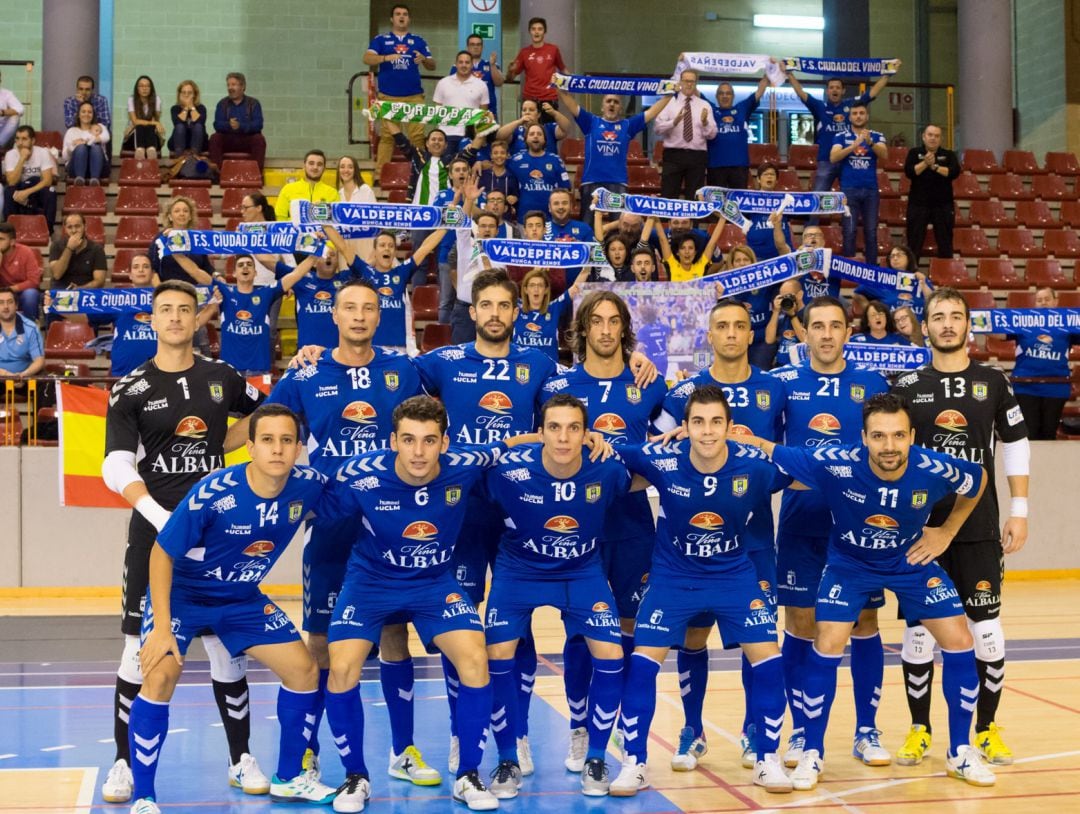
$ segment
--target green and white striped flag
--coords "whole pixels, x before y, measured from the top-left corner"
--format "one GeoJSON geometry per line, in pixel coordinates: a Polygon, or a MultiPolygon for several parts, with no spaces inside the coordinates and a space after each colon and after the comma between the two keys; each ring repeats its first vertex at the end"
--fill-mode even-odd
{"type": "Polygon", "coordinates": [[[379,100],[372,103],[364,113],[372,119],[384,119],[398,122],[430,124],[437,126],[445,125],[454,126],[475,126],[478,134],[484,134],[499,127],[490,111],[476,108],[466,108],[437,105],[379,100]]]}

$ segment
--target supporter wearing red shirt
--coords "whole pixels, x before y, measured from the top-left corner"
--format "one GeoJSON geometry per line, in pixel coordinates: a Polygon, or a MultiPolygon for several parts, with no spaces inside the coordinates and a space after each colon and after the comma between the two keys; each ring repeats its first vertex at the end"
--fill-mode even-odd
{"type": "Polygon", "coordinates": [[[35,250],[22,244],[16,243],[14,227],[7,223],[0,223],[0,286],[9,287],[16,293],[20,312],[33,321],[38,320],[39,288],[42,276],[40,254],[35,250]]]}
{"type": "MultiPolygon", "coordinates": [[[[523,47],[509,67],[507,78],[512,79],[523,71],[525,75],[523,91],[523,99],[536,101],[539,108],[543,110],[542,102],[548,102],[554,107],[558,108],[558,97],[556,89],[551,86],[551,76],[556,71],[567,71],[558,46],[544,42],[547,30],[546,19],[539,17],[530,18],[528,29],[532,40],[530,45],[523,47]]],[[[554,121],[545,110],[541,117],[541,122],[554,121]]]]}

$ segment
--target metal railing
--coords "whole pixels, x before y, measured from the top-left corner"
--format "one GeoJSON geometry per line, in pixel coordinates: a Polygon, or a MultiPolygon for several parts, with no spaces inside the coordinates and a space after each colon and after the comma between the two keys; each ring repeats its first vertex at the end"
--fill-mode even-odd
{"type": "Polygon", "coordinates": [[[39,446],[38,430],[39,390],[47,383],[59,383],[109,387],[118,379],[114,377],[96,376],[43,375],[25,379],[8,377],[0,378],[4,386],[3,410],[0,414],[0,446],[21,446],[21,434],[25,430],[27,437],[27,446],[39,446]],[[26,422],[22,422],[20,405],[25,402],[27,415],[26,422]],[[25,384],[25,398],[21,397],[19,384],[25,384]]]}
{"type": "Polygon", "coordinates": [[[26,81],[25,98],[20,100],[26,110],[24,124],[29,124],[31,119],[30,114],[34,112],[33,101],[33,81],[36,64],[34,60],[0,60],[0,67],[21,67],[25,68],[26,74],[26,81]]]}

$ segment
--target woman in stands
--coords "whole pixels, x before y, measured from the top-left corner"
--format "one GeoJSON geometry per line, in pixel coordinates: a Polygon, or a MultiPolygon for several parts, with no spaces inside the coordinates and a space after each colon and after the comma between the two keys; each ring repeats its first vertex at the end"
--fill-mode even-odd
{"type": "Polygon", "coordinates": [[[98,121],[92,102],[83,102],[78,108],[76,124],[66,131],[63,142],[62,159],[66,164],[68,180],[76,185],[98,185],[102,176],[106,174],[108,163],[106,148],[110,135],[108,129],[98,121]]]}
{"type": "Polygon", "coordinates": [[[631,247],[627,239],[619,233],[615,233],[608,236],[603,243],[603,250],[607,262],[607,266],[592,266],[584,282],[632,282],[636,279],[630,265],[630,251],[631,247]]]}
{"type": "Polygon", "coordinates": [[[519,308],[519,314],[514,325],[513,342],[520,346],[537,348],[545,352],[553,361],[558,362],[558,330],[564,311],[572,310],[572,300],[578,289],[579,281],[584,281],[584,275],[579,274],[576,283],[553,300],[548,270],[543,268],[532,268],[523,277],[520,286],[522,299],[519,308]]]}
{"type": "Polygon", "coordinates": [[[904,334],[897,332],[893,317],[887,305],[877,300],[872,300],[867,304],[863,317],[860,331],[852,334],[851,342],[856,343],[883,344],[911,344],[904,334]]]}
{"type": "MultiPolygon", "coordinates": [[[[374,191],[364,180],[361,174],[358,161],[352,156],[343,156],[338,160],[337,169],[337,174],[339,193],[339,201],[345,203],[373,203],[377,201],[374,191]]],[[[369,258],[374,250],[374,238],[369,239],[352,239],[347,241],[355,256],[369,258]]],[[[340,252],[341,262],[344,263],[344,254],[340,252]]]]}
{"type": "Polygon", "coordinates": [[[163,230],[151,243],[148,250],[154,272],[153,285],[157,285],[166,280],[180,280],[197,285],[210,285],[214,269],[208,255],[196,254],[190,255],[179,253],[163,255],[158,245],[160,239],[163,243],[171,231],[197,229],[197,206],[191,198],[178,196],[168,201],[163,208],[161,217],[163,230]]]}
{"type": "Polygon", "coordinates": [[[161,100],[156,94],[153,82],[148,76],[144,75],[137,79],[132,94],[128,100],[128,125],[124,135],[122,150],[133,150],[137,159],[156,159],[163,143],[165,130],[160,120],[161,100]]]}
{"type": "Polygon", "coordinates": [[[924,272],[918,271],[918,262],[912,250],[904,244],[896,244],[890,250],[887,262],[887,268],[902,272],[913,272],[915,279],[914,290],[910,292],[876,287],[864,284],[857,287],[853,294],[854,311],[858,313],[865,308],[868,301],[879,300],[894,309],[902,305],[908,305],[912,307],[918,319],[922,318],[925,298],[934,289],[924,272]]]}
{"type": "Polygon", "coordinates": [[[170,154],[175,157],[187,154],[199,155],[207,151],[207,109],[201,102],[198,85],[193,80],[184,80],[177,86],[177,102],[171,108],[173,131],[168,143],[170,154]]]}
{"type": "Polygon", "coordinates": [[[906,338],[914,346],[925,347],[925,338],[922,333],[921,322],[910,305],[903,305],[893,310],[893,319],[897,332],[906,338]]]}
{"type": "Polygon", "coordinates": [[[675,282],[683,282],[701,277],[713,271],[714,264],[712,258],[723,229],[721,224],[716,224],[700,256],[697,256],[697,243],[693,235],[687,232],[673,233],[669,240],[663,229],[657,229],[656,233],[659,241],[661,257],[668,270],[668,280],[675,282]]]}

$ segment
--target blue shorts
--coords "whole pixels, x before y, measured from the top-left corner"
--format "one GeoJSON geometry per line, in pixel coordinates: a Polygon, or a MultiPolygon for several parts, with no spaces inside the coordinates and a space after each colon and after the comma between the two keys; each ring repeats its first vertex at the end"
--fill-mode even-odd
{"type": "Polygon", "coordinates": [[[637,611],[649,574],[655,541],[655,533],[647,536],[600,541],[600,548],[604,572],[610,584],[620,618],[632,619],[636,617],[637,611]]]}
{"type": "MultiPolygon", "coordinates": [[[[819,588],[827,557],[828,537],[810,537],[780,533],[777,538],[777,554],[776,561],[777,593],[779,604],[783,606],[810,608],[816,607],[819,588]]],[[[884,606],[884,591],[879,591],[872,594],[865,605],[868,610],[884,606]]]]}
{"type": "Polygon", "coordinates": [[[467,598],[451,573],[444,573],[432,578],[389,580],[373,578],[346,579],[335,607],[328,631],[328,642],[362,638],[377,644],[385,625],[411,621],[425,646],[430,646],[434,638],[443,633],[460,630],[483,631],[483,625],[473,603],[467,598]]]}
{"type": "MultiPolygon", "coordinates": [[[[775,551],[770,548],[747,549],[747,554],[754,568],[758,581],[759,586],[765,596],[770,611],[775,615],[777,607],[776,584],[776,562],[775,551]]],[[[717,621],[715,615],[711,613],[702,613],[691,619],[688,626],[699,628],[711,628],[717,621]]]]}
{"type": "Polygon", "coordinates": [[[489,566],[493,567],[498,546],[505,527],[500,513],[494,521],[474,522],[466,521],[461,530],[452,557],[452,561],[455,579],[475,606],[483,602],[489,566]]]}
{"type": "MultiPolygon", "coordinates": [[[[180,649],[180,656],[185,655],[193,639],[205,634],[215,634],[234,658],[251,647],[300,641],[300,635],[288,615],[263,593],[257,590],[248,598],[213,604],[186,601],[174,591],[170,597],[172,615],[171,626],[180,649]]],[[[154,626],[154,615],[148,595],[145,605],[141,634],[143,642],[154,626]]]]}
{"type": "Polygon", "coordinates": [[[310,633],[325,635],[339,594],[341,590],[352,543],[356,535],[356,519],[348,518],[332,524],[319,519],[308,520],[305,531],[305,542],[302,555],[303,569],[303,629],[310,633]]]}
{"type": "Polygon", "coordinates": [[[748,564],[738,571],[706,578],[692,578],[663,574],[651,578],[640,607],[635,630],[635,646],[668,647],[681,645],[685,639],[687,627],[703,619],[716,620],[725,647],[758,642],[777,642],[776,618],[752,566],[748,564]]]}
{"type": "Polygon", "coordinates": [[[941,566],[935,563],[901,574],[876,574],[849,564],[829,564],[823,572],[815,608],[817,621],[844,622],[856,622],[862,609],[868,606],[868,601],[888,589],[896,595],[905,619],[914,622],[929,619],[964,615],[964,608],[954,584],[941,566]]]}
{"type": "Polygon", "coordinates": [[[522,638],[528,631],[533,611],[538,607],[550,606],[562,611],[567,638],[577,635],[590,639],[618,643],[622,640],[613,595],[605,577],[599,568],[586,573],[568,579],[550,580],[529,579],[513,572],[495,571],[488,600],[485,623],[487,643],[491,645],[522,638]]]}

